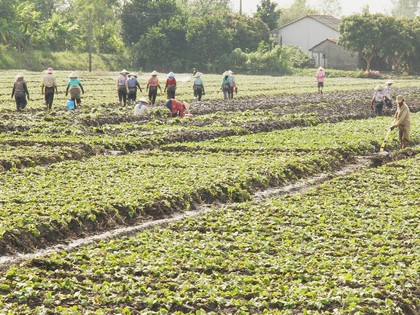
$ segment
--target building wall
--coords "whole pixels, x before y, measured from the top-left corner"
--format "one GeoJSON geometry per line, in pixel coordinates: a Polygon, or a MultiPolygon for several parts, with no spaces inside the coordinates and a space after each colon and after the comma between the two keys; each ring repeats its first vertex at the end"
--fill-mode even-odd
{"type": "Polygon", "coordinates": [[[315,62],[316,67],[322,66],[328,68],[347,70],[357,70],[359,66],[359,58],[357,54],[352,55],[352,53],[346,50],[341,46],[333,42],[329,41],[325,41],[315,47],[312,51],[312,56],[315,62]]]}
{"type": "Polygon", "coordinates": [[[339,37],[339,32],[322,24],[315,20],[309,17],[306,17],[302,19],[278,29],[275,35],[277,40],[279,44],[284,45],[293,45],[298,46],[301,50],[305,52],[310,56],[312,55],[309,49],[328,38],[334,38],[334,39],[339,37]]]}

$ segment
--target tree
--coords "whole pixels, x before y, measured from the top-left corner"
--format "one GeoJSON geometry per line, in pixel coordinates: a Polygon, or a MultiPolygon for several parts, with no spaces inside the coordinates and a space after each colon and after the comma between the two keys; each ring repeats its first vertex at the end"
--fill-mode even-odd
{"type": "Polygon", "coordinates": [[[337,0],[323,0],[321,3],[321,13],[323,14],[330,15],[338,17],[341,16],[342,7],[341,6],[340,2],[337,0]]]}
{"type": "Polygon", "coordinates": [[[66,13],[73,22],[78,25],[77,32],[80,39],[74,46],[74,49],[86,51],[88,50],[88,39],[90,20],[90,14],[92,14],[92,31],[93,37],[92,42],[93,50],[96,51],[106,53],[116,53],[120,51],[123,46],[123,44],[120,32],[120,19],[121,9],[119,0],[91,0],[87,1],[83,0],[72,0],[72,1],[66,13]]]}
{"type": "Polygon", "coordinates": [[[357,14],[342,19],[340,26],[340,37],[339,42],[346,48],[351,51],[358,52],[366,63],[366,71],[370,70],[372,60],[376,57],[386,59],[395,54],[397,50],[401,50],[404,46],[401,30],[397,25],[394,18],[380,14],[365,14],[361,15],[357,14]]]}
{"type": "Polygon", "coordinates": [[[232,52],[232,29],[226,26],[226,18],[215,16],[207,16],[209,15],[199,18],[193,17],[189,19],[186,27],[187,31],[186,36],[190,49],[192,53],[190,59],[190,64],[195,65],[201,69],[205,68],[209,69],[213,67],[224,54],[228,54],[232,52]]]}
{"type": "Polygon", "coordinates": [[[245,51],[254,51],[258,49],[258,46],[261,41],[269,42],[270,38],[270,32],[266,24],[258,18],[254,17],[241,16],[241,15],[236,14],[226,20],[230,21],[228,26],[232,29],[233,33],[232,44],[233,48],[240,48],[245,51]]]}
{"type": "Polygon", "coordinates": [[[277,3],[275,3],[270,0],[261,0],[261,1],[260,5],[257,5],[257,13],[256,11],[255,17],[257,17],[261,19],[268,26],[269,30],[272,30],[278,27],[278,21],[281,14],[281,10],[277,8],[277,3]]]}
{"type": "Polygon", "coordinates": [[[392,15],[396,17],[402,17],[413,18],[419,15],[420,5],[419,7],[420,0],[393,0],[394,7],[392,11],[392,15]]]}
{"type": "Polygon", "coordinates": [[[184,10],[188,12],[190,16],[199,17],[207,15],[219,16],[224,15],[229,15],[232,13],[231,4],[231,0],[193,0],[189,1],[183,6],[184,10]]]}
{"type": "Polygon", "coordinates": [[[182,11],[175,0],[156,0],[152,1],[148,0],[133,0],[123,6],[121,17],[122,27],[122,36],[125,44],[130,47],[139,41],[140,37],[147,32],[149,28],[158,25],[161,20],[168,20],[174,16],[180,15],[182,11]]]}
{"type": "Polygon", "coordinates": [[[400,37],[399,45],[396,50],[394,56],[393,60],[393,64],[396,70],[407,72],[413,71],[417,72],[420,71],[420,65],[419,61],[420,51],[420,17],[417,17],[413,19],[401,18],[403,19],[397,19],[397,23],[399,24],[400,32],[401,36],[400,37]]]}
{"type": "Polygon", "coordinates": [[[318,11],[312,8],[307,4],[307,0],[294,0],[293,4],[288,8],[284,9],[282,9],[282,13],[279,20],[279,25],[283,25],[309,14],[313,14],[318,13],[318,11]]]}
{"type": "Polygon", "coordinates": [[[167,21],[162,19],[157,26],[149,28],[147,32],[143,34],[139,41],[134,47],[134,54],[137,66],[144,66],[150,69],[159,69],[164,68],[173,71],[178,71],[183,70],[188,62],[190,54],[190,49],[188,49],[188,43],[186,39],[185,19],[180,16],[175,16],[167,21]]]}

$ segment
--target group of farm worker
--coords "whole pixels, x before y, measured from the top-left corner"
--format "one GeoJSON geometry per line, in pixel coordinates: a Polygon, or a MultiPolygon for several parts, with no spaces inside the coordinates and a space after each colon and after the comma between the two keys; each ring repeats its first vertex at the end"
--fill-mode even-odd
{"type": "MultiPolygon", "coordinates": [[[[58,89],[56,79],[53,74],[53,68],[49,67],[42,79],[41,84],[41,92],[44,96],[45,104],[48,110],[52,109],[53,102],[55,94],[58,94],[58,89]]],[[[29,99],[29,91],[23,74],[19,73],[16,77],[16,79],[13,85],[11,98],[15,97],[17,111],[23,110],[26,106],[29,99]]],[[[71,108],[69,109],[74,109],[81,104],[81,95],[84,94],[84,89],[81,83],[78,79],[78,76],[74,71],[68,76],[69,80],[66,86],[66,97],[70,92],[70,98],[68,104],[71,108]]]]}
{"type": "MultiPolygon", "coordinates": [[[[401,148],[406,148],[410,137],[411,128],[410,111],[402,95],[396,96],[397,108],[393,118],[394,119],[390,128],[392,130],[398,127],[399,131],[399,137],[401,144],[401,148]]],[[[375,117],[383,115],[384,107],[389,110],[393,108],[392,95],[392,88],[393,82],[392,80],[388,80],[385,87],[378,85],[375,87],[373,96],[371,102],[371,106],[375,117]]],[[[318,94],[323,92],[324,82],[326,74],[322,66],[317,69],[316,75],[318,94]]]]}
{"type": "MultiPolygon", "coordinates": [[[[132,105],[136,103],[137,95],[137,89],[142,90],[135,74],[123,69],[116,81],[117,88],[120,106],[127,106],[127,101],[132,105]]],[[[182,117],[189,114],[190,105],[186,102],[181,102],[175,98],[177,86],[177,82],[174,74],[172,71],[168,73],[163,92],[166,94],[166,101],[165,105],[170,111],[173,117],[177,116],[182,117]]],[[[158,90],[162,93],[162,88],[158,77],[159,73],[157,71],[153,71],[147,81],[146,90],[148,93],[148,101],[145,97],[140,98],[138,103],[135,105],[134,112],[135,115],[145,115],[148,111],[147,104],[155,105],[157,96],[158,90]]],[[[200,101],[204,92],[204,83],[201,77],[202,73],[196,71],[193,73],[194,77],[194,85],[193,83],[194,99],[200,101]]]]}
{"type": "MultiPolygon", "coordinates": [[[[134,115],[143,115],[148,111],[147,104],[155,105],[158,88],[162,94],[162,89],[158,77],[158,71],[153,71],[147,81],[146,90],[148,93],[148,99],[141,97],[136,105],[137,95],[137,89],[143,92],[135,74],[123,69],[116,81],[120,106],[126,105],[128,100],[131,105],[135,104],[134,115]]],[[[405,148],[409,140],[411,125],[409,109],[402,95],[396,96],[397,108],[391,129],[398,128],[401,142],[401,147],[405,148]]],[[[169,72],[165,84],[163,92],[167,94],[165,106],[169,109],[172,115],[182,117],[189,114],[190,105],[186,102],[181,102],[175,98],[177,83],[174,72],[169,72]]],[[[371,102],[372,109],[375,116],[383,116],[384,107],[390,110],[393,106],[392,99],[392,80],[388,80],[385,88],[381,85],[376,86],[371,102]]],[[[56,79],[53,74],[53,69],[49,66],[41,82],[41,92],[44,96],[45,104],[49,111],[52,107],[55,94],[59,94],[56,79]]],[[[85,91],[78,77],[77,73],[73,72],[68,76],[69,80],[66,85],[66,97],[70,92],[70,98],[67,103],[69,109],[76,109],[81,103],[81,97],[85,91]]],[[[19,73],[16,77],[13,87],[11,97],[15,97],[17,111],[23,110],[26,106],[29,99],[29,91],[23,74],[19,73]]],[[[221,89],[223,91],[224,99],[232,99],[237,90],[234,73],[230,70],[226,70],[223,74],[221,89]]],[[[193,83],[194,101],[201,101],[203,95],[205,95],[204,83],[201,77],[203,74],[194,68],[193,71],[193,83]]],[[[323,93],[324,82],[326,74],[323,67],[318,67],[316,74],[318,93],[323,93]]]]}
{"type": "MultiPolygon", "coordinates": [[[[398,95],[396,98],[397,108],[393,118],[394,119],[390,127],[391,130],[398,128],[399,130],[399,137],[401,144],[401,148],[406,148],[410,137],[411,128],[411,124],[410,111],[408,106],[405,102],[403,95],[398,95]]],[[[393,81],[391,80],[387,80],[385,88],[381,85],[377,85],[374,90],[373,96],[371,102],[371,106],[375,117],[383,115],[384,107],[387,109],[392,109],[393,105],[392,98],[392,89],[393,81]]]]}

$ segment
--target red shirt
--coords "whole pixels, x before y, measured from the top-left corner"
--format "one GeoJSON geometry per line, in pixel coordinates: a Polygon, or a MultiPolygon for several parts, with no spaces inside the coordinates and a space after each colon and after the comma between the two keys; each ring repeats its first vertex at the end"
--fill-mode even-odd
{"type": "Polygon", "coordinates": [[[171,99],[172,107],[172,114],[178,114],[180,118],[185,116],[185,107],[183,103],[175,99],[171,99]]]}
{"type": "Polygon", "coordinates": [[[168,78],[166,81],[166,86],[175,85],[176,87],[176,79],[174,78],[168,78]]]}

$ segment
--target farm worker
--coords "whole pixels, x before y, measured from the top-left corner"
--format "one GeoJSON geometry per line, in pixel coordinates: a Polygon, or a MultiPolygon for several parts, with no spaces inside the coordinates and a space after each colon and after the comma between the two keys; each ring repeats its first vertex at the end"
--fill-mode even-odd
{"type": "Polygon", "coordinates": [[[409,108],[405,102],[404,98],[401,94],[396,97],[397,106],[397,110],[394,116],[394,122],[392,126],[391,125],[391,130],[397,127],[399,128],[399,138],[401,142],[401,149],[406,148],[408,143],[411,129],[411,125],[410,112],[409,108]]]}
{"type": "Polygon", "coordinates": [[[135,104],[137,97],[137,87],[142,93],[142,90],[137,79],[137,76],[134,74],[132,73],[128,75],[129,78],[127,82],[128,88],[128,100],[131,104],[135,104]]]}
{"type": "Polygon", "coordinates": [[[374,90],[373,98],[372,99],[371,104],[375,117],[378,116],[382,116],[384,101],[384,90],[383,86],[379,85],[377,85],[374,90]]]}
{"type": "Polygon", "coordinates": [[[158,77],[158,72],[154,70],[151,74],[150,78],[148,80],[146,90],[149,91],[148,95],[152,106],[153,105],[154,105],[156,100],[157,92],[158,87],[160,91],[162,94],[162,91],[158,77]]]}
{"type": "Polygon", "coordinates": [[[228,71],[229,75],[231,79],[230,88],[230,94],[232,100],[233,98],[234,92],[237,93],[237,89],[235,77],[233,71],[229,70],[228,71]]]}
{"type": "Polygon", "coordinates": [[[391,109],[393,105],[392,102],[392,86],[393,82],[392,80],[388,80],[386,84],[388,84],[387,85],[384,90],[384,96],[385,104],[387,108],[391,109]]]}
{"type": "Polygon", "coordinates": [[[169,72],[166,82],[164,90],[164,92],[167,92],[167,99],[174,99],[175,97],[175,92],[177,87],[177,83],[175,78],[175,74],[173,72],[169,72]]]}
{"type": "Polygon", "coordinates": [[[318,94],[321,93],[322,95],[323,91],[325,76],[325,71],[323,67],[321,66],[320,66],[317,71],[316,74],[317,84],[318,90],[318,94]]]}
{"type": "Polygon", "coordinates": [[[26,107],[27,103],[26,97],[29,101],[29,94],[26,82],[24,80],[24,75],[20,73],[16,76],[16,79],[13,85],[12,94],[11,93],[11,98],[15,97],[17,111],[21,111],[22,110],[26,107]]]}
{"type": "Polygon", "coordinates": [[[149,104],[149,101],[145,98],[143,97],[139,99],[139,103],[136,104],[134,108],[133,114],[136,116],[141,116],[146,115],[149,111],[149,109],[147,105],[149,104]]]}
{"type": "Polygon", "coordinates": [[[221,90],[223,91],[224,99],[231,99],[231,87],[230,89],[231,82],[231,78],[228,71],[226,71],[223,73],[223,77],[221,85],[221,90]]]}
{"type": "Polygon", "coordinates": [[[166,107],[171,111],[172,117],[178,117],[176,116],[183,117],[184,117],[187,111],[188,113],[190,108],[190,107],[189,103],[185,102],[181,102],[175,99],[168,99],[165,104],[166,107]]]}
{"type": "Polygon", "coordinates": [[[119,103],[119,104],[121,107],[124,103],[124,106],[126,106],[128,87],[128,77],[127,77],[129,73],[127,70],[123,69],[122,71],[121,69],[120,76],[117,78],[116,83],[118,93],[119,103]]]}
{"type": "Polygon", "coordinates": [[[202,73],[200,72],[196,72],[196,73],[194,76],[193,90],[194,92],[194,100],[197,101],[201,101],[202,95],[205,95],[204,84],[202,77],[201,79],[202,73]]]}
{"type": "Polygon", "coordinates": [[[57,95],[58,94],[58,90],[55,77],[52,75],[53,71],[53,67],[50,67],[46,70],[47,74],[43,77],[42,82],[42,93],[45,97],[45,103],[49,111],[52,107],[53,102],[54,98],[54,91],[57,95]]]}
{"type": "Polygon", "coordinates": [[[81,83],[78,79],[78,75],[74,72],[73,72],[67,77],[69,77],[69,81],[67,84],[66,92],[65,95],[67,96],[70,91],[70,97],[71,99],[74,103],[74,108],[76,109],[81,103],[81,94],[84,94],[84,89],[81,83]]]}

